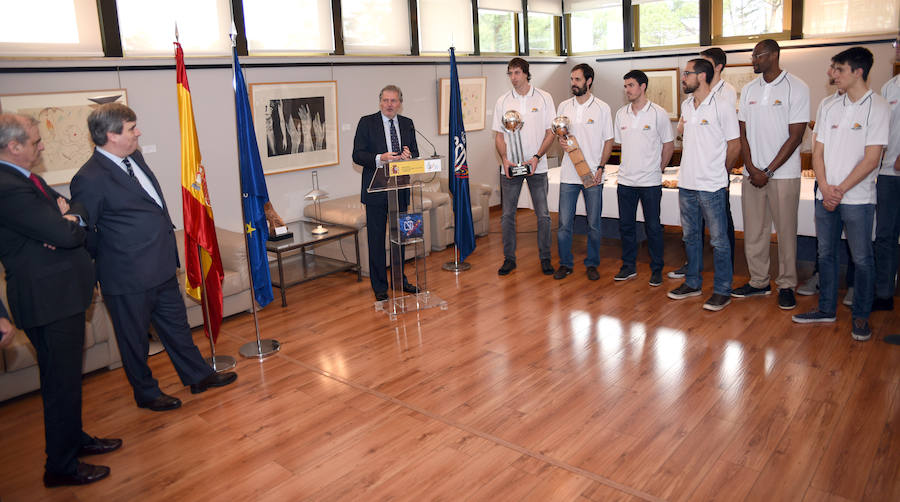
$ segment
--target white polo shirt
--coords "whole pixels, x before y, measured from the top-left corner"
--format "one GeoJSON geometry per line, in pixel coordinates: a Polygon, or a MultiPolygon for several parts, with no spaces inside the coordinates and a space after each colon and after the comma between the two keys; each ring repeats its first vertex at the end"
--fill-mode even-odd
{"type": "MultiPolygon", "coordinates": [[[[494,108],[492,130],[503,134],[507,147],[507,158],[513,162],[512,149],[513,136],[502,126],[502,118],[505,111],[516,110],[521,114],[524,124],[520,131],[524,161],[528,161],[533,155],[537,154],[554,117],[555,109],[554,103],[550,94],[532,85],[524,97],[512,89],[499,97],[494,108]]],[[[539,159],[535,174],[546,173],[548,169],[545,155],[539,159]]]]}
{"type": "Polygon", "coordinates": [[[733,108],[737,110],[737,94],[735,88],[729,83],[720,77],[720,81],[711,88],[711,94],[715,94],[720,100],[727,100],[731,103],[733,108]]]}
{"type": "Polygon", "coordinates": [[[823,110],[828,104],[834,100],[839,99],[842,95],[837,90],[836,92],[824,98],[820,103],[817,109],[816,115],[815,122],[812,133],[818,135],[820,131],[820,127],[822,116],[823,110]]]}
{"type": "MultiPolygon", "coordinates": [[[[747,137],[754,165],[760,169],[764,169],[771,163],[790,136],[789,125],[808,122],[810,111],[808,86],[804,82],[783,70],[772,82],[767,83],[762,75],[743,87],[738,114],[739,120],[745,123],[747,137]]],[[[801,174],[801,165],[799,148],[797,148],[783,165],[774,172],[773,179],[792,179],[799,178],[801,174]]],[[[745,166],[744,175],[750,175],[745,166]]]]}
{"type": "MultiPolygon", "coordinates": [[[[846,94],[839,99],[832,100],[823,110],[821,127],[816,140],[824,145],[824,158],[826,179],[829,184],[836,185],[844,181],[863,158],[866,145],[887,145],[889,133],[890,107],[885,99],[870,90],[854,104],[846,94]]],[[[844,194],[841,204],[876,204],[875,186],[878,169],[874,169],[869,175],[844,194]]],[[[822,200],[821,190],[817,189],[816,198],[822,200]]]]}
{"type": "MultiPolygon", "coordinates": [[[[611,111],[608,104],[590,94],[589,99],[583,104],[579,104],[574,96],[564,101],[558,107],[557,116],[563,115],[569,118],[570,122],[569,130],[571,135],[575,137],[586,162],[590,168],[592,173],[596,173],[602,159],[603,148],[606,141],[613,138],[611,111]]],[[[578,184],[582,182],[568,154],[565,152],[561,164],[560,179],[561,183],[578,184]]]]}
{"type": "Polygon", "coordinates": [[[693,97],[689,97],[681,104],[682,116],[684,120],[683,149],[678,184],[679,188],[712,192],[728,187],[729,176],[725,166],[727,141],[739,138],[738,122],[733,103],[711,92],[695,110],[693,97]]]}
{"type": "Polygon", "coordinates": [[[885,151],[879,174],[883,175],[900,176],[900,172],[894,170],[894,164],[900,152],[900,75],[897,75],[884,84],[881,91],[882,96],[884,97],[891,109],[889,133],[889,141],[885,151]]]}
{"type": "Polygon", "coordinates": [[[621,163],[618,173],[618,183],[626,186],[645,187],[662,185],[662,174],[660,169],[662,149],[663,144],[674,140],[671,122],[667,112],[660,106],[649,101],[635,115],[629,102],[617,111],[614,124],[615,141],[621,145],[621,163]]]}

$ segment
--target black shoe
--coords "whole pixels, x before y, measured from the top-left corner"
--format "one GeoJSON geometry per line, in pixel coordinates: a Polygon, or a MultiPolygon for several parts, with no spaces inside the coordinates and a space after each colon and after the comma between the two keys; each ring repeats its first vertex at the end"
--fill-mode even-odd
{"type": "Polygon", "coordinates": [[[703,304],[703,309],[714,311],[719,311],[725,308],[731,301],[731,296],[715,293],[703,304]]]}
{"type": "Polygon", "coordinates": [[[747,283],[742,286],[731,291],[731,296],[737,298],[742,298],[756,296],[769,295],[771,292],[771,286],[767,284],[764,288],[757,288],[748,283],[747,283]]]}
{"type": "Polygon", "coordinates": [[[196,394],[204,392],[211,387],[222,387],[233,383],[237,378],[237,374],[234,372],[225,372],[221,373],[215,372],[198,383],[191,384],[190,388],[192,394],[196,394]]]}
{"type": "Polygon", "coordinates": [[[662,283],[662,272],[660,271],[654,271],[656,272],[652,272],[651,277],[649,281],[649,285],[655,287],[659,287],[662,283]]]}
{"type": "Polygon", "coordinates": [[[572,269],[564,265],[560,265],[559,267],[553,275],[553,278],[557,280],[561,280],[572,273],[572,269]]]}
{"type": "Polygon", "coordinates": [[[880,298],[876,297],[873,302],[871,310],[874,311],[892,311],[894,306],[893,297],[884,298],[880,298]]]}
{"type": "Polygon", "coordinates": [[[383,292],[375,292],[375,297],[376,301],[384,301],[388,299],[389,297],[388,293],[385,291],[381,291],[383,292]]]}
{"type": "Polygon", "coordinates": [[[685,278],[687,265],[686,262],[683,266],[678,269],[668,272],[667,276],[672,279],[681,279],[685,278]]]}
{"type": "Polygon", "coordinates": [[[506,258],[501,267],[498,271],[498,275],[504,276],[509,274],[512,270],[516,268],[516,261],[506,258]]]}
{"type": "Polygon", "coordinates": [[[596,281],[600,279],[600,275],[595,266],[590,266],[588,267],[587,268],[587,278],[592,281],[596,281]]]}
{"type": "Polygon", "coordinates": [[[796,307],[796,301],[793,289],[789,288],[780,288],[778,295],[778,307],[784,310],[788,310],[792,309],[796,307]]]}
{"type": "Polygon", "coordinates": [[[679,300],[694,296],[698,296],[701,295],[701,290],[698,288],[693,288],[689,287],[685,282],[682,285],[668,293],[667,296],[672,299],[679,300]]]}
{"type": "Polygon", "coordinates": [[[614,281],[623,281],[631,278],[636,277],[636,270],[630,267],[622,266],[620,270],[614,277],[614,281]]]}
{"type": "Polygon", "coordinates": [[[415,294],[419,293],[419,289],[415,286],[407,282],[402,285],[403,286],[402,290],[406,293],[411,294],[415,294]]]}
{"type": "Polygon", "coordinates": [[[853,321],[853,325],[851,335],[854,340],[861,341],[866,341],[870,339],[872,333],[868,323],[867,319],[855,318],[853,321]]]}
{"type": "Polygon", "coordinates": [[[549,259],[544,259],[540,261],[542,273],[545,275],[554,275],[554,269],[549,259]]]}
{"type": "Polygon", "coordinates": [[[181,407],[182,403],[179,399],[165,394],[162,394],[150,402],[138,403],[138,407],[145,408],[155,411],[167,411],[176,409],[181,407]]]}
{"type": "Polygon", "coordinates": [[[77,456],[82,456],[97,455],[109,453],[118,449],[122,446],[123,442],[121,439],[107,438],[93,438],[91,443],[81,446],[77,456]]]}
{"type": "Polygon", "coordinates": [[[48,488],[62,486],[72,486],[89,484],[106,478],[110,473],[110,468],[106,466],[88,464],[79,462],[76,468],[76,473],[67,475],[45,472],[43,479],[44,486],[48,488]]]}

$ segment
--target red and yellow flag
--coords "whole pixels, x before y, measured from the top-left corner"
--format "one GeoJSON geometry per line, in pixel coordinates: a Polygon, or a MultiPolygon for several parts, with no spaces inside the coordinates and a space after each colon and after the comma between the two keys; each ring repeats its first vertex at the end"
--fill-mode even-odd
{"type": "Polygon", "coordinates": [[[185,289],[188,295],[202,303],[205,292],[204,324],[206,334],[215,342],[217,338],[222,319],[223,302],[222,283],[224,275],[215,229],[213,214],[209,198],[204,168],[202,164],[183,52],[180,44],[176,42],[177,89],[181,138],[182,197],[183,202],[185,265],[186,274],[185,289]],[[201,286],[205,275],[205,286],[201,286]]]}

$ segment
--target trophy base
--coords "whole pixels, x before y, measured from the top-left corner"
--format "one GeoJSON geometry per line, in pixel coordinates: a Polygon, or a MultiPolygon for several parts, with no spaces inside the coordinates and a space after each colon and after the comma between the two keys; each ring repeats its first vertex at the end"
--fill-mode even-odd
{"type": "Polygon", "coordinates": [[[516,177],[527,176],[531,174],[531,165],[527,163],[522,163],[508,168],[508,173],[510,177],[516,177]]]}
{"type": "Polygon", "coordinates": [[[269,234],[268,239],[270,241],[279,241],[293,238],[293,233],[289,232],[284,234],[279,235],[269,234]]]}
{"type": "Polygon", "coordinates": [[[581,176],[581,180],[584,187],[588,188],[592,187],[596,185],[593,174],[588,173],[581,176]]]}

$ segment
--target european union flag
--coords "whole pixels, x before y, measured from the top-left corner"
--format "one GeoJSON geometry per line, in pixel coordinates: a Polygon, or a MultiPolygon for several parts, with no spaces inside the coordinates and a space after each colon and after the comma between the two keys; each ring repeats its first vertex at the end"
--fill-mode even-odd
{"type": "Polygon", "coordinates": [[[464,261],[475,248],[475,237],[470,198],[466,149],[466,137],[463,121],[460,89],[455,57],[455,49],[451,46],[450,53],[449,149],[453,164],[453,168],[449,175],[449,186],[452,196],[454,213],[455,235],[455,241],[460,261],[464,261]]]}
{"type": "Polygon", "coordinates": [[[266,247],[268,232],[264,210],[264,206],[269,200],[256,138],[246,86],[238,59],[237,50],[233,46],[235,103],[239,157],[239,164],[245,231],[248,246],[250,268],[254,291],[254,297],[262,308],[274,300],[266,247]]]}

